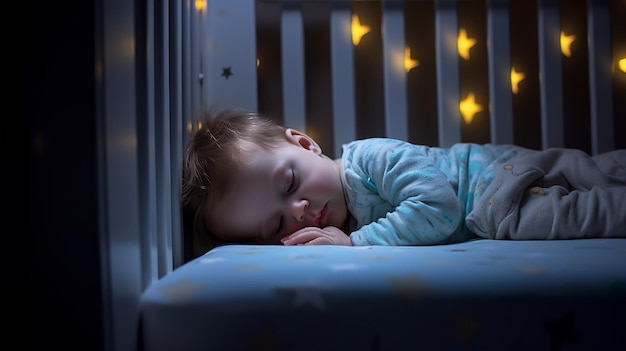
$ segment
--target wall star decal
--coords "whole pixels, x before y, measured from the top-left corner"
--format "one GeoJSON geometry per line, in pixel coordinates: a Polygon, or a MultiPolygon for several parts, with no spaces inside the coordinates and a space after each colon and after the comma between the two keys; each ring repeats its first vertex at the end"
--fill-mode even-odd
{"type": "Polygon", "coordinates": [[[225,77],[225,79],[229,79],[229,77],[234,75],[230,66],[228,67],[223,67],[222,70],[221,76],[225,77]]]}

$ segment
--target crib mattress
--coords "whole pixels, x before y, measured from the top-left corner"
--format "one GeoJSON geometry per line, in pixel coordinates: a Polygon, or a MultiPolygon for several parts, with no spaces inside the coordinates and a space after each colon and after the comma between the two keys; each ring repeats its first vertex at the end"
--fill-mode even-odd
{"type": "Polygon", "coordinates": [[[626,350],[626,239],[594,239],[551,241],[499,241],[480,239],[459,244],[422,247],[263,246],[235,245],[216,248],[180,267],[153,284],[144,292],[141,302],[141,348],[145,350],[416,350],[420,349],[525,350],[626,350]]]}

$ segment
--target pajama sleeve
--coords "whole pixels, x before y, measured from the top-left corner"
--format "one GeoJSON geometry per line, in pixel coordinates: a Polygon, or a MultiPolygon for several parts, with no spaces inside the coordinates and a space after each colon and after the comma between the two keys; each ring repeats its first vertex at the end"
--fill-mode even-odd
{"type": "Polygon", "coordinates": [[[348,158],[343,159],[351,165],[344,169],[346,185],[354,198],[348,200],[355,213],[360,213],[358,220],[362,222],[360,227],[351,233],[350,237],[354,245],[423,245],[442,244],[454,233],[461,220],[461,211],[454,187],[428,154],[428,149],[397,140],[380,139],[357,144],[348,158]]]}

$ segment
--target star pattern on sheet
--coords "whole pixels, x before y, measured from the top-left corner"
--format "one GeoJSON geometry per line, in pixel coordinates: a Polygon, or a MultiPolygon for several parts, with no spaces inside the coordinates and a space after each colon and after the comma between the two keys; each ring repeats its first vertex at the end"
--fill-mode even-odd
{"type": "Polygon", "coordinates": [[[234,75],[230,66],[228,67],[223,67],[222,70],[221,76],[225,78],[226,80],[230,79],[228,78],[234,75]]]}
{"type": "Polygon", "coordinates": [[[171,301],[184,302],[192,301],[195,294],[199,291],[203,290],[207,286],[203,284],[197,284],[193,282],[189,279],[184,279],[176,283],[161,287],[162,292],[166,295],[167,299],[171,301]]]}
{"type": "Polygon", "coordinates": [[[266,252],[262,249],[253,247],[246,250],[238,252],[238,254],[247,255],[252,255],[263,254],[266,252]]]}
{"type": "Polygon", "coordinates": [[[213,263],[225,261],[225,259],[221,257],[208,257],[204,258],[199,259],[199,263],[204,264],[211,264],[213,263]]]}
{"type": "Polygon", "coordinates": [[[422,282],[416,273],[412,273],[405,275],[392,275],[388,277],[392,285],[393,294],[404,300],[409,302],[413,307],[417,307],[418,301],[424,293],[427,293],[435,290],[434,286],[422,282]]]}
{"type": "Polygon", "coordinates": [[[333,271],[352,271],[361,270],[365,268],[363,265],[356,264],[352,263],[342,263],[340,264],[333,264],[329,265],[329,269],[333,271]]]}
{"type": "Polygon", "coordinates": [[[244,336],[245,342],[248,350],[255,351],[263,351],[267,350],[278,351],[287,350],[289,347],[289,342],[283,339],[276,335],[274,329],[267,325],[263,325],[258,329],[244,336]]]}
{"type": "Polygon", "coordinates": [[[434,259],[426,262],[429,266],[448,266],[453,264],[456,263],[455,261],[446,259],[434,259]]]}
{"type": "Polygon", "coordinates": [[[306,254],[291,254],[293,255],[289,255],[285,256],[291,261],[293,261],[299,263],[312,263],[317,262],[320,257],[322,257],[320,255],[306,254]]]}
{"type": "Polygon", "coordinates": [[[275,293],[283,295],[289,295],[292,299],[294,309],[295,308],[300,308],[306,305],[310,305],[318,310],[322,311],[326,309],[322,293],[330,289],[314,284],[286,287],[277,287],[273,289],[275,293]]]}
{"type": "Polygon", "coordinates": [[[564,343],[577,343],[581,340],[575,327],[575,314],[573,311],[569,311],[566,315],[559,319],[555,320],[544,321],[544,327],[550,335],[550,348],[553,350],[559,349],[564,343]]]}
{"type": "Polygon", "coordinates": [[[233,271],[240,272],[256,272],[265,270],[265,267],[261,265],[256,265],[253,264],[249,265],[236,265],[233,267],[233,271]]]}
{"type": "Polygon", "coordinates": [[[391,256],[385,255],[371,255],[366,257],[369,259],[375,261],[387,261],[391,259],[391,256]]]}
{"type": "Polygon", "coordinates": [[[451,316],[451,322],[450,337],[454,340],[458,341],[465,345],[471,345],[473,342],[475,336],[479,331],[483,329],[481,323],[479,323],[471,310],[466,310],[455,315],[451,316]]]}
{"type": "Polygon", "coordinates": [[[521,266],[519,268],[523,275],[534,276],[547,274],[548,272],[546,268],[542,266],[521,266]]]}

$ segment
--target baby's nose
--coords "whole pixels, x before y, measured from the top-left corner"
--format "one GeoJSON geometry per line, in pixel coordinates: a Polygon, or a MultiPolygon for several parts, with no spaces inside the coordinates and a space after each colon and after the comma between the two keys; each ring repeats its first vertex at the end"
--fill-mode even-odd
{"type": "Polygon", "coordinates": [[[293,202],[292,207],[292,214],[295,219],[299,222],[300,222],[304,221],[306,212],[307,208],[308,210],[309,202],[306,200],[301,199],[293,202]]]}

